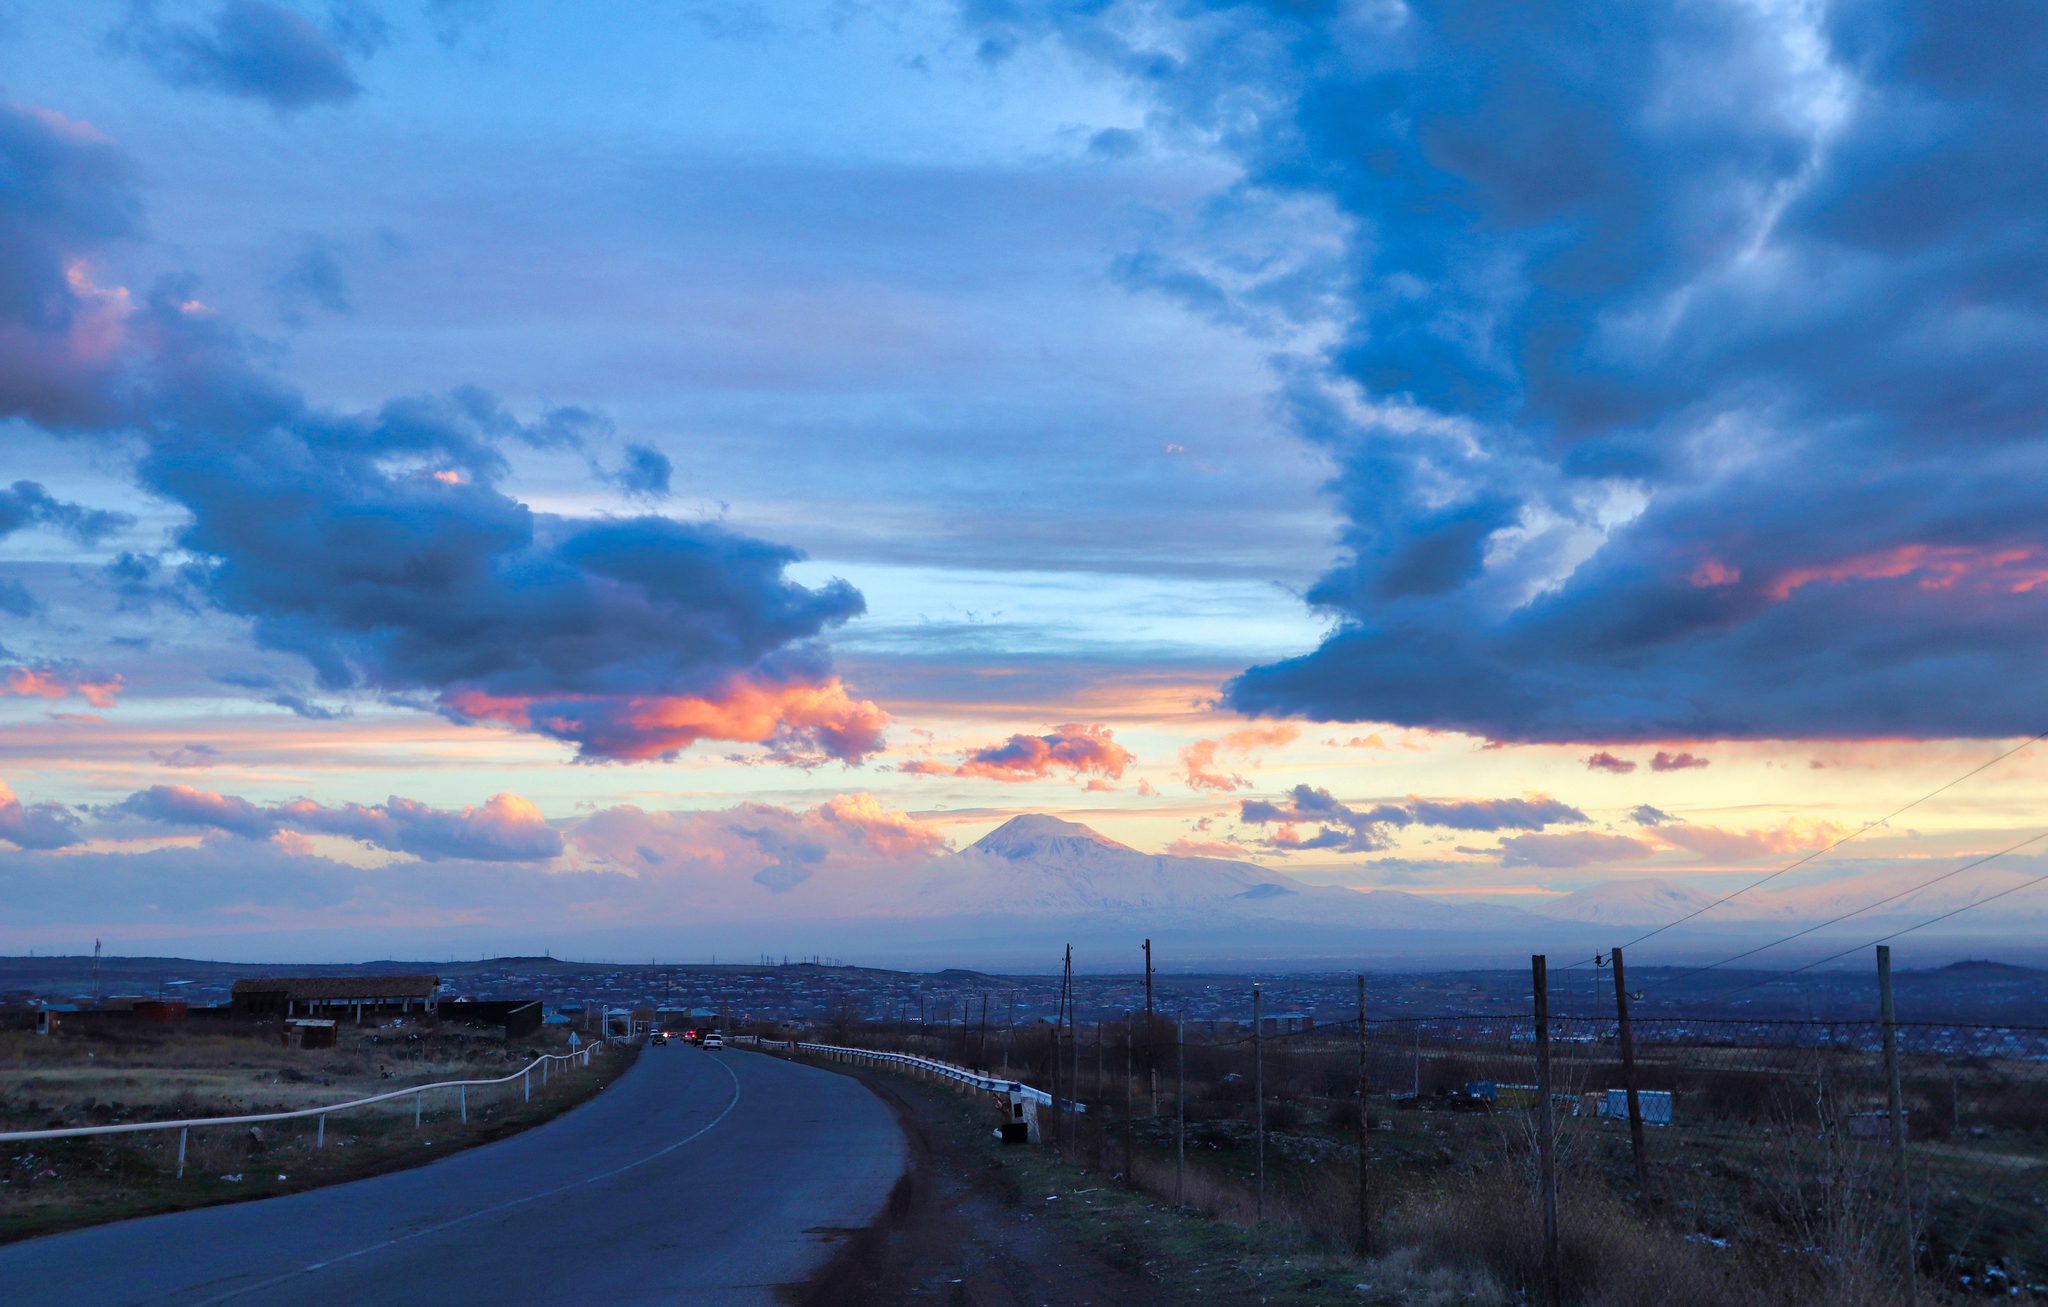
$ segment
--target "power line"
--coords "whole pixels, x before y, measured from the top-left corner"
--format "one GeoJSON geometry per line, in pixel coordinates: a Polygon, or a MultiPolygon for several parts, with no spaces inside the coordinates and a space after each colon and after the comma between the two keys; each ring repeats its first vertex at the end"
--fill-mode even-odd
{"type": "Polygon", "coordinates": [[[2044,831],[1999,851],[1984,856],[1919,884],[1789,935],[1676,976],[1667,977],[1644,987],[1649,988],[1674,983],[1784,944],[1920,891],[2048,837],[2048,831],[2044,831]]]}
{"type": "MultiPolygon", "coordinates": [[[[2034,744],[2048,738],[2048,731],[2043,731],[1959,777],[1828,845],[1809,854],[1715,901],[1635,938],[1620,947],[1627,949],[1707,912],[1859,837],[1871,829],[1886,823],[2034,744]]],[[[1581,961],[1571,966],[1585,965],[1581,961]]]]}
{"type": "Polygon", "coordinates": [[[1776,973],[1762,980],[1695,1001],[1695,1003],[1714,1001],[1777,981],[1899,937],[1937,923],[2000,898],[2048,881],[2048,872],[2025,882],[1924,921],[1783,973],[1776,973]]]}

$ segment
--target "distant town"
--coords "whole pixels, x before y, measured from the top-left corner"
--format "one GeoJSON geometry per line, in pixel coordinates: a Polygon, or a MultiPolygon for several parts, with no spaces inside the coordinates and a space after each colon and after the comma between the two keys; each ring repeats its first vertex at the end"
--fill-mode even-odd
{"type": "MultiPolygon", "coordinates": [[[[439,1004],[539,1002],[550,1021],[565,1023],[594,1012],[651,1011],[686,1014],[716,1027],[769,1023],[807,1027],[863,1022],[1001,1026],[1053,1020],[1061,1014],[1058,975],[1004,975],[960,969],[921,973],[782,959],[745,964],[590,963],[536,956],[455,962],[384,962],[336,966],[230,964],[177,959],[0,957],[0,1005],[19,1014],[39,1008],[120,1008],[144,1000],[180,1000],[194,1010],[228,1006],[235,980],[276,975],[432,975],[439,1004]]],[[[1640,1017],[1768,1023],[1792,1020],[1859,1021],[1876,1017],[1875,980],[1860,969],[1792,974],[1645,967],[1627,973],[1640,1017]]],[[[1192,1035],[1247,1027],[1254,983],[1260,988],[1262,1014],[1295,1028],[1356,1019],[1359,986],[1356,973],[1186,974],[1159,971],[1152,978],[1152,1007],[1161,1018],[1184,1018],[1192,1035]]],[[[1983,960],[1898,975],[1900,1016],[1904,1021],[2048,1024],[2048,972],[1983,960]]],[[[1528,1014],[1533,1006],[1527,971],[1367,973],[1366,1012],[1371,1020],[1528,1014]]],[[[1587,960],[1585,965],[1551,964],[1551,1008],[1559,1016],[1606,1020],[1615,1012],[1611,973],[1587,960]]],[[[1132,973],[1075,976],[1073,1021],[1112,1021],[1146,1006],[1145,977],[1132,973]]]]}

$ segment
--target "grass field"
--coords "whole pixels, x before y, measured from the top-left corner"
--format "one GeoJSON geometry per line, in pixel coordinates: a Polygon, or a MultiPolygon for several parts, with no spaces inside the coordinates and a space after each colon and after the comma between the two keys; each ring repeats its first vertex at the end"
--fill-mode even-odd
{"type": "MultiPolygon", "coordinates": [[[[416,1127],[414,1096],[331,1115],[322,1144],[316,1119],[193,1130],[187,1139],[185,1175],[177,1177],[177,1130],[74,1139],[21,1141],[0,1152],[0,1243],[125,1217],[286,1193],[409,1166],[530,1127],[593,1094],[631,1064],[631,1049],[594,1057],[592,1069],[532,1075],[530,1090],[518,1078],[503,1086],[423,1093],[416,1127]]],[[[515,1072],[540,1052],[566,1052],[567,1033],[551,1027],[510,1041],[498,1032],[422,1022],[390,1026],[340,1027],[334,1049],[302,1050],[282,1046],[275,1025],[221,1029],[196,1023],[59,1033],[56,1037],[0,1031],[0,1132],[299,1110],[447,1080],[494,1079],[515,1072]]]]}

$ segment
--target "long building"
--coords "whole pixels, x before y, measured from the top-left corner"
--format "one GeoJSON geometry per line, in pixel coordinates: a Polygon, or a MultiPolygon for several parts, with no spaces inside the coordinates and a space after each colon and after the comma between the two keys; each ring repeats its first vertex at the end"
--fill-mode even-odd
{"type": "Polygon", "coordinates": [[[439,976],[396,976],[263,977],[235,979],[230,998],[236,1015],[251,1018],[328,1017],[351,1015],[359,1025],[365,1016],[382,1017],[412,1013],[431,1014],[438,1009],[439,976]]]}

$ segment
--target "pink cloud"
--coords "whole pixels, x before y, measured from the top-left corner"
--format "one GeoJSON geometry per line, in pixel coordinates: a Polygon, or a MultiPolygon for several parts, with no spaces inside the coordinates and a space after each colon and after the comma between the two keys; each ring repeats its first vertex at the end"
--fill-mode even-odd
{"type": "Polygon", "coordinates": [[[1108,779],[1121,779],[1126,768],[1137,761],[1131,753],[1113,740],[1113,734],[1105,725],[1070,723],[1057,726],[1048,736],[1013,735],[1004,743],[970,751],[960,764],[951,766],[928,758],[902,763],[897,770],[914,775],[975,777],[1014,783],[1042,779],[1061,771],[1077,779],[1092,775],[1108,779]]]}
{"type": "Polygon", "coordinates": [[[1709,826],[1680,823],[1661,823],[1648,830],[1650,836],[1670,847],[1686,849],[1702,857],[1718,861],[1741,862],[1813,848],[1824,847],[1842,838],[1848,829],[1832,822],[1795,820],[1776,827],[1735,831],[1709,826]]]}
{"type": "MultiPolygon", "coordinates": [[[[1636,762],[1619,758],[1608,752],[1602,751],[1583,759],[1585,766],[1590,770],[1603,771],[1613,774],[1629,774],[1636,770],[1638,766],[1636,762]]],[[[1659,754],[1660,759],[1666,755],[1659,754]]]]}
{"type": "Polygon", "coordinates": [[[578,852],[595,863],[615,865],[643,878],[687,877],[693,884],[749,895],[786,893],[822,872],[895,875],[923,865],[946,848],[940,829],[883,806],[872,794],[838,795],[813,809],[798,811],[746,802],[726,810],[649,812],[627,804],[597,812],[575,824],[568,837],[578,852]]]}
{"type": "Polygon", "coordinates": [[[73,696],[81,697],[94,707],[104,709],[116,707],[116,696],[123,686],[122,678],[117,675],[74,672],[48,666],[12,666],[0,671],[0,693],[18,696],[57,699],[73,696]]]}
{"type": "Polygon", "coordinates": [[[84,837],[77,830],[80,822],[77,816],[55,801],[31,805],[22,804],[8,785],[0,781],[0,838],[23,849],[50,850],[81,843],[84,837]]]}
{"type": "Polygon", "coordinates": [[[370,846],[434,861],[448,858],[500,862],[544,861],[561,854],[563,839],[529,800],[504,792],[479,805],[452,812],[394,795],[377,807],[348,803],[332,808],[303,798],[264,807],[242,798],[182,785],[158,785],[136,793],[104,814],[178,826],[197,826],[253,840],[275,840],[281,832],[339,836],[370,846]]]}
{"type": "Polygon", "coordinates": [[[768,744],[777,761],[811,766],[832,759],[854,764],[883,747],[882,732],[891,717],[871,701],[852,699],[836,676],[820,684],[784,683],[749,673],[731,678],[716,696],[649,696],[645,697],[561,696],[546,698],[496,697],[468,689],[443,695],[442,706],[457,720],[498,722],[578,744],[581,757],[626,760],[668,759],[701,739],[768,744]]]}
{"type": "Polygon", "coordinates": [[[1973,582],[1981,588],[2017,593],[2029,591],[2048,579],[2048,568],[2039,564],[2040,551],[2032,547],[1991,548],[1911,544],[1846,559],[1832,564],[1792,569],[1778,575],[1764,591],[1771,599],[1784,600],[1803,585],[1862,579],[1888,579],[1919,574],[1922,589],[1950,589],[1962,582],[1973,582]]]}
{"type": "Polygon", "coordinates": [[[1286,724],[1270,727],[1250,727],[1226,734],[1219,740],[1202,739],[1182,748],[1179,753],[1182,764],[1182,776],[1189,788],[1198,792],[1229,792],[1250,787],[1251,783],[1240,775],[1224,772],[1217,764],[1218,753],[1229,753],[1245,758],[1260,749],[1284,746],[1301,737],[1299,728],[1286,724]]]}
{"type": "Polygon", "coordinates": [[[1652,772],[1665,772],[1709,767],[1711,760],[1684,752],[1674,754],[1659,750],[1651,760],[1650,765],[1652,772]]]}

